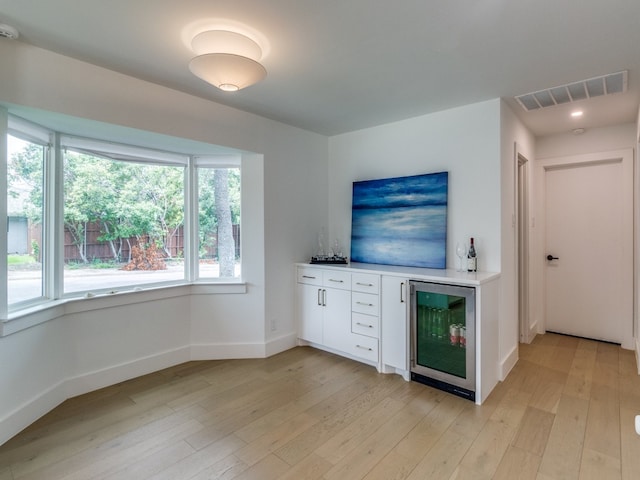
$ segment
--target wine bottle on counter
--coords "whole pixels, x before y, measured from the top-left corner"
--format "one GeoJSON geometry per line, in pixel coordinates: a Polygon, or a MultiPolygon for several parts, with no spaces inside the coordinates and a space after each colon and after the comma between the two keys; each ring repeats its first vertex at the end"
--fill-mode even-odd
{"type": "Polygon", "coordinates": [[[476,252],[474,244],[474,239],[472,236],[470,239],[470,244],[467,256],[467,268],[468,272],[477,272],[477,259],[476,252]]]}

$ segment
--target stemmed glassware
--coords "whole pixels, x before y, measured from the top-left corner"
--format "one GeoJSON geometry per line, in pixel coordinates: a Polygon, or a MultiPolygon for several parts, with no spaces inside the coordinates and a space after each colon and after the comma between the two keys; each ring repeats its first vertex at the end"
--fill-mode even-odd
{"type": "Polygon", "coordinates": [[[464,242],[458,242],[456,245],[456,255],[458,256],[459,260],[459,266],[458,271],[460,272],[464,271],[463,266],[463,259],[465,256],[467,252],[466,245],[464,242]]]}

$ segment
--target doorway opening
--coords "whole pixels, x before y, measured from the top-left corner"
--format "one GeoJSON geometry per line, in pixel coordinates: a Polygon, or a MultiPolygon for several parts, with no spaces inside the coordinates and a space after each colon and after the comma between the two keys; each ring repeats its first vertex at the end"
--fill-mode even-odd
{"type": "Polygon", "coordinates": [[[517,259],[516,263],[518,284],[518,295],[517,304],[519,324],[519,341],[522,343],[528,343],[532,340],[530,332],[529,319],[529,220],[528,186],[529,184],[528,160],[520,153],[516,151],[516,220],[515,224],[516,228],[516,251],[517,259]]]}

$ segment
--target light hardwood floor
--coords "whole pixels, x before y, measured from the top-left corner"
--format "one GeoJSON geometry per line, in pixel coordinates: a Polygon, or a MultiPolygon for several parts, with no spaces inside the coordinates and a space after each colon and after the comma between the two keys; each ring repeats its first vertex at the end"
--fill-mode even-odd
{"type": "Polygon", "coordinates": [[[613,345],[549,334],[520,347],[520,360],[505,382],[499,384],[482,407],[420,384],[406,382],[396,375],[380,375],[372,368],[311,348],[296,348],[268,359],[191,362],[68,400],[0,448],[0,480],[54,479],[195,479],[325,479],[329,480],[372,479],[636,479],[640,478],[640,437],[634,432],[634,416],[640,413],[640,384],[633,353],[613,345]]]}

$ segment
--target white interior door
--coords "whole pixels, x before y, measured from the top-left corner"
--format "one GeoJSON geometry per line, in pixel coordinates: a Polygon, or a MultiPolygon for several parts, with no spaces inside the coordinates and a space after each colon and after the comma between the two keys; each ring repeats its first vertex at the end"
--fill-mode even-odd
{"type": "Polygon", "coordinates": [[[617,155],[605,154],[563,158],[547,163],[544,168],[545,200],[546,264],[545,271],[546,330],[629,345],[632,339],[633,293],[633,166],[631,153],[611,152],[617,155]]]}

